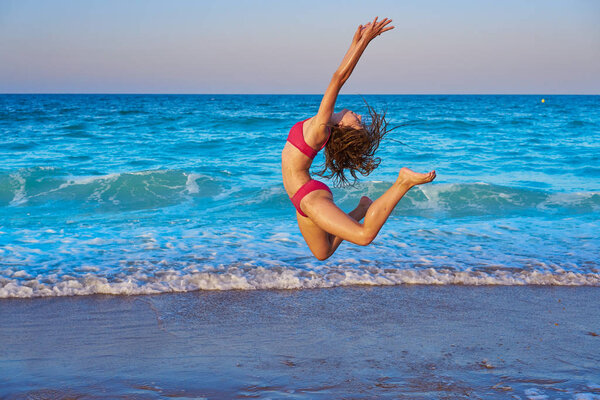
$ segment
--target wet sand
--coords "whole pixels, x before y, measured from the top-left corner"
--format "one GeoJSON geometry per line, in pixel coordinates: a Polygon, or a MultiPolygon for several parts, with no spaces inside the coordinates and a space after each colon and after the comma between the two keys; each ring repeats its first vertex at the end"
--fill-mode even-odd
{"type": "Polygon", "coordinates": [[[512,399],[600,399],[600,287],[486,286],[395,286],[391,287],[343,287],[313,290],[196,292],[147,296],[91,296],[0,300],[0,398],[46,398],[295,398],[512,399]]]}

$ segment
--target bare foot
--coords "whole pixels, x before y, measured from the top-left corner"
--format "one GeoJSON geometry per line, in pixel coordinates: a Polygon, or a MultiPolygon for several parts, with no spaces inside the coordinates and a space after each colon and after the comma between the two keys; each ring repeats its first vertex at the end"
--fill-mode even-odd
{"type": "Polygon", "coordinates": [[[373,202],[370,198],[366,196],[362,196],[359,202],[359,206],[365,208],[365,210],[369,208],[369,207],[373,202]]]}
{"type": "Polygon", "coordinates": [[[366,196],[362,196],[357,207],[351,212],[348,214],[352,217],[357,221],[361,220],[365,217],[366,213],[370,206],[373,202],[370,198],[366,196]]]}
{"type": "Polygon", "coordinates": [[[407,184],[411,186],[414,186],[423,184],[428,183],[434,180],[436,176],[435,170],[428,173],[418,173],[413,171],[405,167],[400,170],[396,183],[403,184],[407,184]]]}

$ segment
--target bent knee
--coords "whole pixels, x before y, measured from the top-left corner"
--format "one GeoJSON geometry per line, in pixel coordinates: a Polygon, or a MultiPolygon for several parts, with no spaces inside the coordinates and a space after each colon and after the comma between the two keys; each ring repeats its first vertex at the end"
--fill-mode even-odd
{"type": "Polygon", "coordinates": [[[314,252],[313,250],[313,254],[319,261],[323,261],[329,258],[332,254],[333,253],[327,252],[314,252]]]}
{"type": "Polygon", "coordinates": [[[364,230],[362,230],[357,240],[357,244],[362,246],[366,246],[372,243],[376,236],[376,233],[374,233],[364,230]]]}

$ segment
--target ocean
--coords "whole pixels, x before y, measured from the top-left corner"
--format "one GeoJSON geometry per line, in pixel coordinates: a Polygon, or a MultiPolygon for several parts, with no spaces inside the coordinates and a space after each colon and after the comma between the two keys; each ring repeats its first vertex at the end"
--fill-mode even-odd
{"type": "MultiPolygon", "coordinates": [[[[316,113],[321,95],[98,95],[0,95],[0,299],[101,294],[125,295],[208,290],[301,289],[359,285],[547,285],[600,286],[600,96],[482,95],[368,95],[363,98],[377,110],[385,110],[391,126],[400,125],[383,140],[377,154],[382,165],[354,186],[332,188],[335,201],[346,212],[354,208],[363,194],[375,199],[393,183],[401,166],[420,172],[438,171],[434,183],[413,188],[401,201],[373,243],[365,248],[345,242],[328,261],[314,259],[298,230],[294,209],[282,186],[280,165],[282,149],[291,125],[316,113]]],[[[340,95],[336,105],[367,115],[362,95],[340,95]]],[[[324,157],[319,153],[312,167],[317,170],[324,157]]]]}

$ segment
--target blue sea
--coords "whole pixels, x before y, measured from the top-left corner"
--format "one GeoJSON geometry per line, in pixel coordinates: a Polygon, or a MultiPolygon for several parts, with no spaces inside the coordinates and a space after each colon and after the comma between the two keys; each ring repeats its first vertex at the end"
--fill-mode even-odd
{"type": "MultiPolygon", "coordinates": [[[[437,170],[435,182],[412,189],[401,201],[374,242],[368,248],[345,243],[324,263],[313,258],[298,229],[294,209],[281,184],[280,155],[291,125],[316,113],[321,97],[317,95],[0,95],[0,298],[112,294],[122,295],[207,290],[300,289],[355,285],[437,284],[442,285],[547,285],[600,286],[600,96],[472,95],[367,95],[364,99],[377,110],[386,110],[390,125],[399,125],[379,147],[380,167],[353,186],[333,188],[334,201],[347,212],[354,208],[363,194],[376,199],[393,183],[401,166],[422,172],[437,170]]],[[[361,96],[341,95],[336,105],[366,115],[366,108],[361,96]]],[[[312,166],[317,169],[324,159],[320,153],[312,166]]]]}

